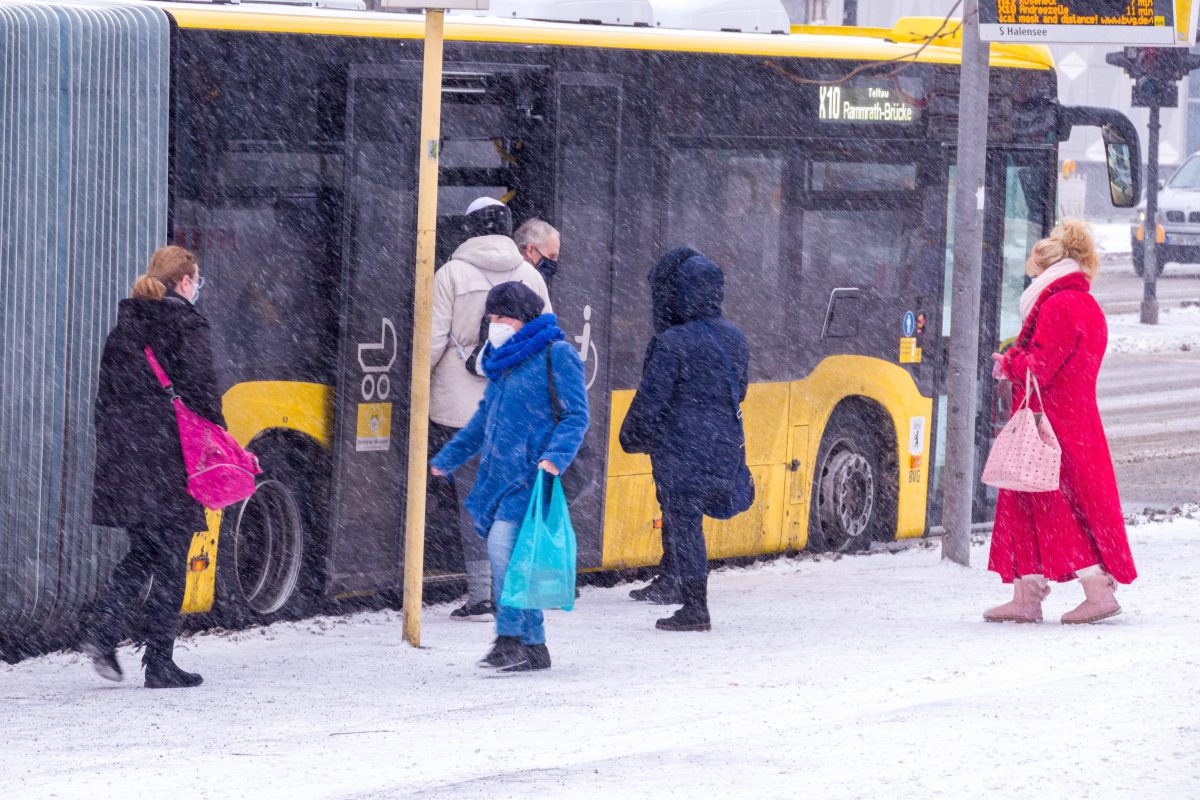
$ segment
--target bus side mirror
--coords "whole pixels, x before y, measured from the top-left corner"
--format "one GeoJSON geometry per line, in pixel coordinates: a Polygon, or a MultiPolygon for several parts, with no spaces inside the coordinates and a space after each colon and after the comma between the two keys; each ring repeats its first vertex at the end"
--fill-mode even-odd
{"type": "Polygon", "coordinates": [[[1105,124],[1102,128],[1112,206],[1120,208],[1132,208],[1136,203],[1137,197],[1133,172],[1133,159],[1128,141],[1110,124],[1105,124]]]}

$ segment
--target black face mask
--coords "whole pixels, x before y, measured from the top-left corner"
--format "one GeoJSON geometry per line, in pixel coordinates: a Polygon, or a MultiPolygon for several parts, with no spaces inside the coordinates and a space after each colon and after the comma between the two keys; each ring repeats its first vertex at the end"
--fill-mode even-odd
{"type": "Polygon", "coordinates": [[[558,270],[558,261],[543,256],[535,266],[539,273],[547,280],[552,279],[556,274],[558,270]]]}

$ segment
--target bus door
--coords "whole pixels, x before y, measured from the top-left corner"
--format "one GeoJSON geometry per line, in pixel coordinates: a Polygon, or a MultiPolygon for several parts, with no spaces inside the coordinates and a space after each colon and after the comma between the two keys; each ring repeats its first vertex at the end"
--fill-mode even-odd
{"type": "MultiPolygon", "coordinates": [[[[985,213],[980,316],[978,420],[976,430],[976,477],[980,475],[994,437],[1009,416],[1008,397],[991,378],[991,354],[1009,343],[1020,332],[1019,299],[1027,283],[1023,267],[1033,245],[1051,228],[1053,216],[1052,190],[1055,166],[1053,151],[1031,149],[989,150],[984,188],[988,201],[985,213]]],[[[948,177],[942,298],[939,329],[941,342],[935,410],[934,460],[930,491],[930,522],[940,525],[947,425],[947,363],[951,313],[951,287],[953,266],[955,171],[951,153],[944,171],[948,177]]],[[[996,493],[976,480],[972,517],[977,523],[990,519],[996,493]]]]}
{"type": "Polygon", "coordinates": [[[553,282],[550,295],[561,327],[583,361],[592,421],[583,448],[564,479],[578,544],[578,563],[581,568],[597,567],[601,564],[605,477],[607,469],[609,413],[609,345],[616,210],[621,188],[618,162],[624,89],[619,75],[561,71],[557,76],[555,114],[557,123],[557,146],[553,212],[546,218],[562,232],[561,267],[553,282]]]}
{"type": "MultiPolygon", "coordinates": [[[[512,214],[514,228],[532,216],[548,217],[552,198],[553,138],[547,108],[550,101],[546,67],[448,60],[443,75],[436,267],[446,263],[467,237],[465,208],[479,196],[503,200],[512,214]]],[[[425,566],[427,580],[435,576],[460,575],[465,571],[459,529],[460,500],[445,480],[430,481],[427,499],[425,566]]],[[[499,275],[489,280],[504,280],[499,275]]]]}
{"type": "Polygon", "coordinates": [[[339,323],[340,336],[335,399],[329,557],[329,592],[344,593],[400,584],[402,573],[412,296],[414,275],[421,64],[414,62],[392,65],[352,66],[348,75],[345,147],[345,203],[339,323]]]}

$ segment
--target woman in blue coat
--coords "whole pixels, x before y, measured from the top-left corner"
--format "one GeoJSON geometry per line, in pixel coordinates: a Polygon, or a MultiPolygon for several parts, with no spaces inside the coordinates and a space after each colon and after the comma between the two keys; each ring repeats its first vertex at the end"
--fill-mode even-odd
{"type": "Polygon", "coordinates": [[[590,421],[582,361],[565,339],[554,314],[543,314],[544,303],[538,295],[519,282],[504,282],[490,289],[484,308],[489,318],[488,344],[480,356],[489,380],[484,397],[469,423],[432,459],[434,475],[450,474],[477,454],[481,455],[474,486],[465,503],[481,536],[487,539],[497,611],[495,644],[482,663],[510,672],[546,669],[551,666],[541,611],[519,609],[499,604],[504,579],[521,522],[529,505],[538,469],[558,476],[569,467],[581,446],[590,421]]]}
{"type": "Polygon", "coordinates": [[[742,332],[721,315],[725,279],[719,267],[702,255],[692,256],[679,266],[675,276],[673,325],[656,337],[642,379],[620,432],[621,446],[628,452],[649,454],[663,516],[664,536],[678,580],[684,606],[671,617],[658,620],[656,627],[663,630],[690,631],[710,630],[710,619],[707,604],[707,552],[701,524],[705,515],[724,519],[746,510],[753,501],[753,485],[746,463],[744,434],[739,407],[748,389],[749,348],[742,332]]]}

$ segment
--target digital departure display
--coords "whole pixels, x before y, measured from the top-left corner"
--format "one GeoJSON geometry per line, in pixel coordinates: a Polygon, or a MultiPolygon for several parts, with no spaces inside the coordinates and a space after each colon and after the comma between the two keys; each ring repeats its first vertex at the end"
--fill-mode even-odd
{"type": "Polygon", "coordinates": [[[983,0],[980,4],[981,37],[987,40],[1005,42],[1089,42],[1137,45],[1185,45],[1194,39],[1193,0],[983,0]]]}
{"type": "Polygon", "coordinates": [[[837,123],[909,125],[920,121],[921,112],[917,98],[921,93],[920,82],[909,78],[903,81],[859,79],[844,85],[818,86],[818,120],[837,123]]]}

